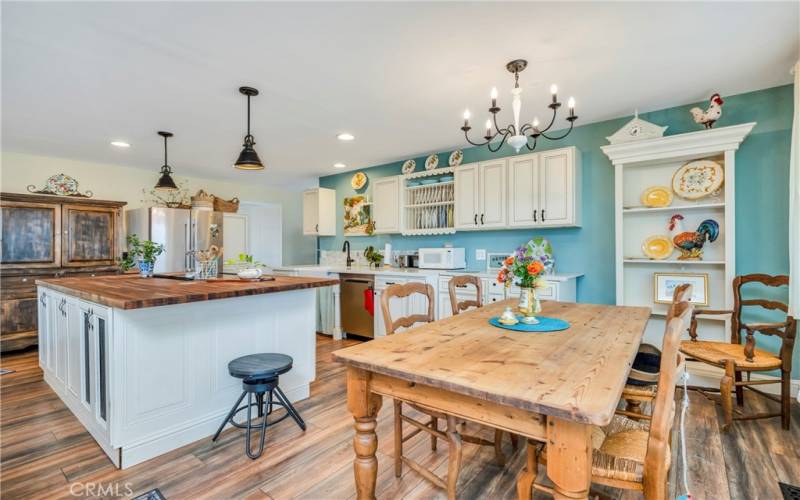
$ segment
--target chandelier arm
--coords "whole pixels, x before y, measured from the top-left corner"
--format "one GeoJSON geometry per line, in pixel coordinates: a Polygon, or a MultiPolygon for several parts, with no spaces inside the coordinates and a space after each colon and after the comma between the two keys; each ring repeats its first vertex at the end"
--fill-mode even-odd
{"type": "Polygon", "coordinates": [[[519,133],[522,135],[524,135],[526,131],[534,127],[529,123],[525,123],[520,129],[519,133]]]}
{"type": "Polygon", "coordinates": [[[557,137],[553,137],[549,136],[544,133],[540,134],[549,140],[553,140],[555,141],[560,140],[564,138],[571,133],[572,130],[574,125],[574,121],[572,121],[571,120],[569,129],[562,135],[557,137]]]}
{"type": "Polygon", "coordinates": [[[503,137],[498,146],[494,149],[492,148],[490,142],[488,145],[488,149],[493,153],[497,152],[502,148],[506,141],[509,135],[508,131],[507,133],[503,134],[503,137]]]}
{"type": "Polygon", "coordinates": [[[551,120],[547,127],[543,129],[540,129],[540,132],[544,133],[550,130],[554,124],[556,118],[557,112],[557,108],[554,107],[553,109],[552,107],[553,113],[551,120]]]}
{"type": "Polygon", "coordinates": [[[468,136],[468,132],[465,130],[464,132],[465,138],[467,142],[474,146],[480,146],[487,145],[490,141],[492,139],[485,141],[487,142],[477,143],[472,141],[468,136]]]}
{"type": "Polygon", "coordinates": [[[538,137],[536,136],[531,136],[533,139],[533,146],[531,146],[527,141],[525,145],[527,149],[531,151],[535,150],[535,149],[537,145],[537,141],[538,137]]]}

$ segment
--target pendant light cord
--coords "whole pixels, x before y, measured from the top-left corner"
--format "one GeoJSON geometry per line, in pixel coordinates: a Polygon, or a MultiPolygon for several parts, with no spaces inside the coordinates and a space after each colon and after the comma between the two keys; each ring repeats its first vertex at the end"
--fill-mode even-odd
{"type": "Polygon", "coordinates": [[[164,166],[168,166],[167,155],[167,141],[168,137],[166,136],[164,136],[164,155],[165,159],[164,162],[164,166]]]}

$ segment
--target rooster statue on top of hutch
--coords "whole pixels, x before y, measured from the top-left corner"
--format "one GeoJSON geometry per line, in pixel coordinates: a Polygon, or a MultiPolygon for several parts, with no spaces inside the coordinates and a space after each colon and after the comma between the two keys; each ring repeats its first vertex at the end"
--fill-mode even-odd
{"type": "Polygon", "coordinates": [[[678,249],[681,254],[678,258],[680,260],[702,260],[703,245],[707,242],[714,242],[719,235],[719,225],[714,219],[707,219],[702,221],[699,225],[696,231],[685,231],[682,221],[685,218],[680,214],[676,214],[671,217],[668,227],[673,245],[678,249]]]}
{"type": "Polygon", "coordinates": [[[711,96],[708,109],[704,111],[698,107],[694,107],[690,109],[690,113],[691,113],[695,122],[703,125],[707,129],[711,129],[716,121],[721,117],[722,111],[722,106],[724,102],[719,93],[715,93],[711,96]]]}

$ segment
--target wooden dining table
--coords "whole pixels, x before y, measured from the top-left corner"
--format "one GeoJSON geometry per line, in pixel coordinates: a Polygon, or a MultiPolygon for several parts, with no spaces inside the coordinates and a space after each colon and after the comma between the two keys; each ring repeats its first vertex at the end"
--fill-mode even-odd
{"type": "MultiPolygon", "coordinates": [[[[359,500],[375,498],[377,470],[377,450],[376,419],[384,396],[422,405],[456,417],[527,437],[530,447],[534,442],[547,443],[547,475],[554,485],[555,498],[587,498],[591,480],[592,447],[591,426],[604,426],[611,421],[650,315],[650,308],[555,302],[544,302],[541,315],[566,320],[571,326],[566,330],[544,333],[510,331],[490,325],[488,320],[516,302],[507,300],[334,352],[334,359],[347,365],[347,405],[354,418],[355,484],[359,500]]],[[[527,468],[518,479],[519,498],[530,498],[530,486],[535,476],[530,459],[527,468]]]]}

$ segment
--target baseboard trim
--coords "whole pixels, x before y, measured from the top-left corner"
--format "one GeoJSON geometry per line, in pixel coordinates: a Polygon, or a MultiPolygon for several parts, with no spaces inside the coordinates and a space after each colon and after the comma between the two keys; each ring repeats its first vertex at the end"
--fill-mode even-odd
{"type": "MultiPolygon", "coordinates": [[[[708,364],[697,362],[688,361],[686,364],[690,377],[689,384],[697,386],[713,388],[719,388],[720,384],[720,380],[724,373],[722,369],[708,364]]],[[[767,393],[778,395],[780,394],[779,378],[758,373],[752,373],[752,380],[774,380],[776,384],[763,385],[758,388],[767,393]]],[[[792,397],[797,398],[800,393],[800,380],[794,379],[790,383],[792,397]]]]}
{"type": "MultiPolygon", "coordinates": [[[[230,408],[204,415],[178,428],[169,428],[155,435],[149,436],[145,439],[136,442],[123,445],[120,451],[121,459],[120,469],[125,469],[143,462],[203,438],[210,438],[216,431],[220,423],[224,419],[230,408]]],[[[306,384],[283,391],[292,403],[310,397],[310,386],[306,384]]]]}

